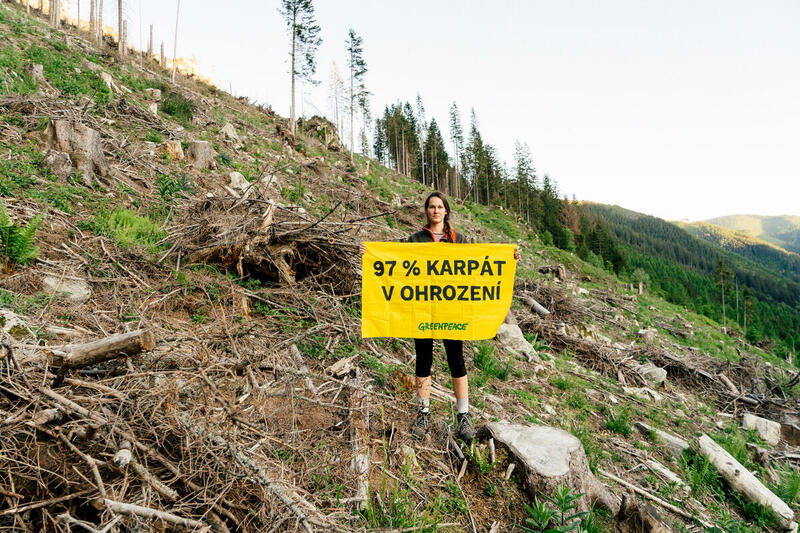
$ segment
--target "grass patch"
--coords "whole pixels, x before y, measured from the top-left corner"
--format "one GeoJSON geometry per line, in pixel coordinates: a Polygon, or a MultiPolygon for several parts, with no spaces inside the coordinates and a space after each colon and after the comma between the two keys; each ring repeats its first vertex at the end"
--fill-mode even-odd
{"type": "Polygon", "coordinates": [[[632,434],[632,426],[630,418],[630,414],[628,410],[624,408],[617,412],[610,408],[606,408],[606,419],[605,428],[615,433],[622,435],[627,438],[632,434]]]}
{"type": "Polygon", "coordinates": [[[161,109],[164,113],[178,120],[183,126],[188,128],[192,122],[195,109],[193,102],[174,92],[167,92],[163,97],[161,109]]]}
{"type": "Polygon", "coordinates": [[[489,342],[484,341],[476,343],[477,352],[474,355],[474,364],[480,370],[482,374],[488,378],[493,377],[497,378],[503,381],[507,380],[512,369],[512,365],[509,361],[503,362],[499,361],[494,355],[495,349],[495,345],[489,342]]]}

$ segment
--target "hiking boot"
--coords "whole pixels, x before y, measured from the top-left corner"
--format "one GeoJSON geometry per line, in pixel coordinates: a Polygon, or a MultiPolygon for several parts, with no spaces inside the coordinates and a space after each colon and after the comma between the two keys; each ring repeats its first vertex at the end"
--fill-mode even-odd
{"type": "Polygon", "coordinates": [[[415,423],[411,427],[411,434],[414,438],[418,440],[422,440],[427,433],[430,421],[430,411],[425,411],[419,410],[417,416],[415,423]]]}
{"type": "Polygon", "coordinates": [[[475,436],[476,430],[467,413],[459,413],[457,416],[457,427],[455,432],[455,436],[467,442],[471,442],[475,436]]]}

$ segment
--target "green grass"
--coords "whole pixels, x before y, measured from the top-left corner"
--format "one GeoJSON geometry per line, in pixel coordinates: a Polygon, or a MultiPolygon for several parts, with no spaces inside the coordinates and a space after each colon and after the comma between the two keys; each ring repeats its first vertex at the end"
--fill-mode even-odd
{"type": "Polygon", "coordinates": [[[487,379],[493,377],[504,381],[508,380],[509,375],[512,370],[512,366],[510,361],[501,362],[494,356],[495,348],[493,343],[485,341],[475,343],[477,351],[474,355],[474,364],[487,379]]]}
{"type": "Polygon", "coordinates": [[[610,408],[606,408],[606,419],[605,428],[615,433],[628,437],[632,434],[632,426],[630,418],[630,414],[628,410],[624,408],[617,412],[610,408]]]}
{"type": "Polygon", "coordinates": [[[174,92],[168,92],[162,95],[162,99],[161,111],[179,121],[186,128],[190,127],[192,122],[195,109],[193,102],[174,92]]]}

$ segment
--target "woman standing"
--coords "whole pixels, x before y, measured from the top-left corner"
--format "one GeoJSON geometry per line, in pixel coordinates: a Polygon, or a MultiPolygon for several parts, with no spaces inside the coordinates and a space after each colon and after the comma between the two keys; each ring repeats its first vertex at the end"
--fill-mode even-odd
{"type": "MultiPolygon", "coordinates": [[[[475,437],[475,428],[469,416],[468,383],[466,368],[463,353],[463,341],[444,339],[443,341],[456,399],[457,419],[456,436],[470,442],[475,437]]],[[[435,242],[466,243],[465,237],[450,226],[450,207],[446,197],[437,190],[428,196],[424,205],[427,223],[421,230],[409,236],[407,242],[418,243],[435,242]]],[[[417,416],[411,427],[411,434],[418,439],[422,439],[427,432],[430,421],[431,370],[433,355],[433,339],[415,339],[416,363],[415,368],[417,397],[419,405],[417,416]]],[[[519,251],[515,248],[514,255],[515,260],[519,260],[519,251]]],[[[360,248],[362,255],[366,251],[364,243],[360,248]]]]}

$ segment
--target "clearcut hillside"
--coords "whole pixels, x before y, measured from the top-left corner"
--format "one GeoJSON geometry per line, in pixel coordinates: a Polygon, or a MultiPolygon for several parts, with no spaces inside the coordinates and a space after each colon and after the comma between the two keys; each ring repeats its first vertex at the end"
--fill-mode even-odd
{"type": "MultiPolygon", "coordinates": [[[[515,452],[483,431],[472,445],[452,439],[454,402],[444,356],[437,348],[434,365],[433,430],[419,443],[407,433],[416,408],[408,383],[415,367],[410,339],[360,339],[360,241],[398,239],[417,229],[423,215],[421,204],[430,189],[364,157],[343,151],[332,125],[319,117],[304,120],[294,137],[285,118],[182,75],[174,85],[155,61],[118,57],[112,42],[98,47],[72,28],[56,29],[6,2],[0,5],[0,187],[3,266],[0,281],[0,527],[5,531],[447,531],[480,532],[540,531],[559,522],[553,491],[537,494],[515,452]]],[[[469,343],[466,351],[474,419],[482,428],[489,422],[547,426],[575,437],[592,473],[624,507],[617,516],[601,509],[565,521],[590,532],[653,530],[751,532],[783,530],[790,519],[753,502],[723,478],[698,445],[702,434],[713,439],[794,511],[800,499],[797,437],[798,374],[792,364],[752,345],[730,328],[655,296],[646,283],[642,295],[610,271],[540,242],[536,233],[503,210],[455,200],[453,225],[482,242],[518,242],[522,252],[508,337],[469,343]],[[773,420],[773,425],[741,428],[744,412],[773,420]],[[664,445],[665,433],[685,440],[686,450],[664,445]],[[550,311],[545,317],[531,310],[531,298],[550,311]]],[[[569,495],[562,493],[561,512],[569,516],[569,495]]]]}

